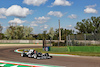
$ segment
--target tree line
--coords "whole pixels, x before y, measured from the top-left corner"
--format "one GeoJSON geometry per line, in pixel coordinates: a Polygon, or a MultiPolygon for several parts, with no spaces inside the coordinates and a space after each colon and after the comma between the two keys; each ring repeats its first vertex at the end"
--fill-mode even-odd
{"type": "Polygon", "coordinates": [[[31,34],[33,30],[33,28],[25,26],[11,26],[9,27],[8,27],[4,33],[5,37],[5,39],[9,40],[13,40],[13,39],[17,40],[22,39],[33,39],[31,34]]]}
{"type": "MultiPolygon", "coordinates": [[[[26,26],[9,26],[4,33],[0,33],[0,35],[3,37],[0,37],[0,39],[15,40],[13,39],[18,40],[24,39],[25,41],[25,39],[28,40],[35,40],[36,39],[41,40],[45,39],[50,40],[50,39],[54,40],[58,40],[59,34],[59,29],[55,29],[55,30],[52,28],[50,28],[49,32],[45,31],[43,31],[43,33],[36,34],[38,35],[33,34],[33,28],[26,26]]],[[[77,34],[95,34],[100,33],[100,17],[90,17],[92,18],[84,19],[80,22],[77,22],[75,28],[76,29],[78,30],[77,34]]],[[[64,40],[65,40],[67,35],[74,35],[74,30],[72,30],[61,28],[61,39],[64,40]]]]}

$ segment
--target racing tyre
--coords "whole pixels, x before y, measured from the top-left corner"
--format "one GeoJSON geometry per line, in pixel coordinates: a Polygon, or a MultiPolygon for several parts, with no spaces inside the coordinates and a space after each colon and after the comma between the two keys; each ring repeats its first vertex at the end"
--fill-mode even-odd
{"type": "Polygon", "coordinates": [[[23,53],[20,54],[22,55],[20,56],[25,57],[25,54],[23,53]]]}
{"type": "Polygon", "coordinates": [[[37,59],[37,54],[34,54],[34,58],[37,59]]]}
{"type": "Polygon", "coordinates": [[[37,59],[43,59],[41,57],[37,57],[37,59]]]}
{"type": "Polygon", "coordinates": [[[53,56],[48,56],[47,59],[51,59],[52,57],[53,56]]]}
{"type": "Polygon", "coordinates": [[[31,55],[28,55],[29,58],[31,58],[31,55]]]}

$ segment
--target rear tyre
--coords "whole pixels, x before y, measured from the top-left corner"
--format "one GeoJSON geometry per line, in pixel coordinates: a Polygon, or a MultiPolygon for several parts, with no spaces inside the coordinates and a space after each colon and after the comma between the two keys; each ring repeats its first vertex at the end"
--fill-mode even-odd
{"type": "Polygon", "coordinates": [[[47,59],[51,59],[52,57],[53,56],[48,56],[47,59]]]}

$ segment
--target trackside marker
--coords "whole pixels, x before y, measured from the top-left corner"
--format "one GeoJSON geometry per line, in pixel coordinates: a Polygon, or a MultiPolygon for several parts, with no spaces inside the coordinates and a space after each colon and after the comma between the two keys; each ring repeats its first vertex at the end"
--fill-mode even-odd
{"type": "Polygon", "coordinates": [[[5,64],[0,64],[0,66],[3,66],[7,64],[5,64]]]}
{"type": "Polygon", "coordinates": [[[0,62],[4,62],[6,61],[0,60],[0,62]]]}
{"type": "Polygon", "coordinates": [[[56,66],[48,65],[36,64],[25,63],[17,62],[8,61],[0,60],[1,62],[0,61],[0,66],[9,67],[64,67],[62,66],[56,66]]]}
{"type": "Polygon", "coordinates": [[[18,65],[14,65],[16,66],[9,66],[12,67],[18,67],[18,65]]]}

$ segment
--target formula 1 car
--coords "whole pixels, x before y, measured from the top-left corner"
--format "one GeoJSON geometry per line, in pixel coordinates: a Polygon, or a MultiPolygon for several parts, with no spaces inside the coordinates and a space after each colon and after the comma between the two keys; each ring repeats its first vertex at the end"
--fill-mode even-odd
{"type": "Polygon", "coordinates": [[[50,57],[48,53],[42,54],[43,53],[38,53],[38,52],[32,49],[28,50],[23,50],[23,54],[22,52],[21,55],[22,57],[26,57],[38,59],[49,59],[53,57],[51,55],[50,57]],[[27,51],[27,52],[26,53],[26,51],[27,51]]]}

